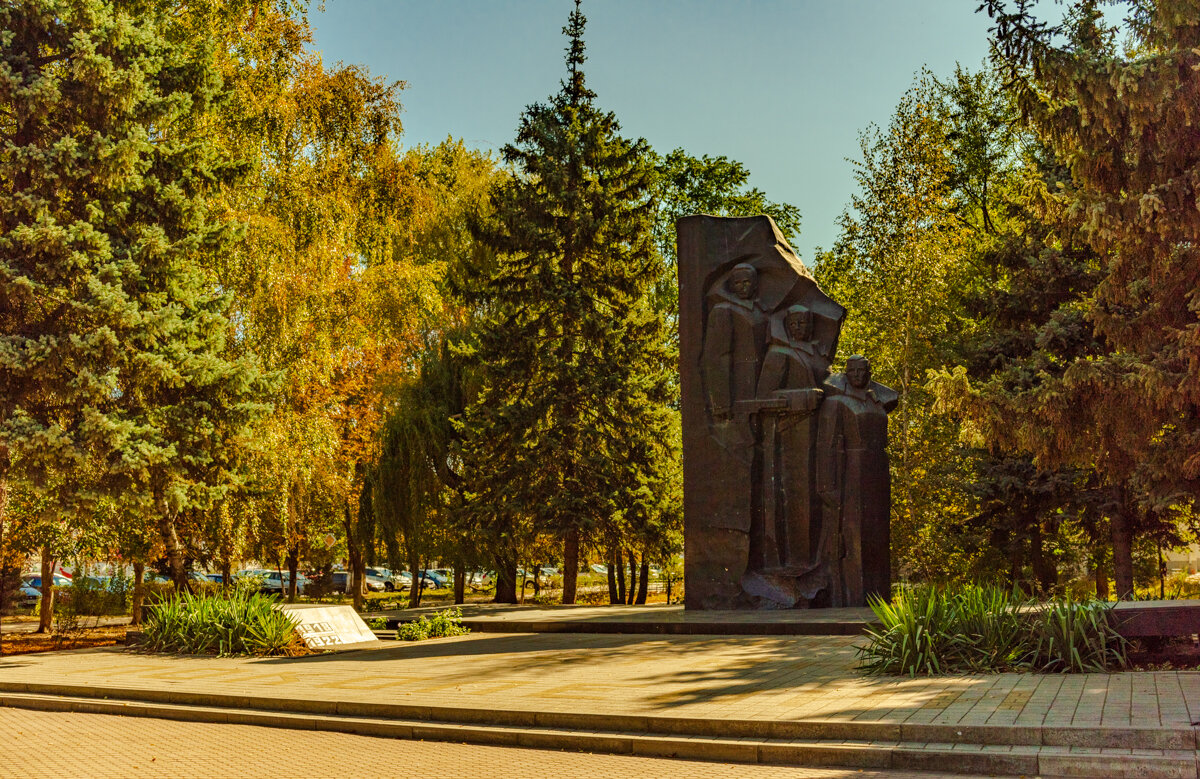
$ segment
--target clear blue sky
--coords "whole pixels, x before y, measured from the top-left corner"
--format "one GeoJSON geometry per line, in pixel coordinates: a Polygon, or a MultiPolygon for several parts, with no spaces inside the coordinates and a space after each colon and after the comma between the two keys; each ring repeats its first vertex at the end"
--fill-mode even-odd
{"type": "MultiPolygon", "coordinates": [[[[602,108],[615,112],[627,136],[643,137],[660,153],[680,146],[693,155],[725,155],[748,165],[752,183],[773,198],[800,207],[804,223],[796,249],[809,262],[814,246],[830,246],[837,236],[837,220],[855,187],[847,157],[859,157],[857,134],[870,123],[886,124],[898,100],[923,65],[939,76],[951,73],[956,62],[977,69],[987,55],[987,16],[975,13],[975,0],[585,0],[588,81],[602,108]]],[[[365,64],[373,74],[406,81],[403,144],[436,143],[451,135],[474,147],[495,150],[513,138],[522,109],[553,94],[565,72],[562,31],[572,0],[326,0],[324,12],[311,14],[316,42],[326,61],[365,64]]]]}

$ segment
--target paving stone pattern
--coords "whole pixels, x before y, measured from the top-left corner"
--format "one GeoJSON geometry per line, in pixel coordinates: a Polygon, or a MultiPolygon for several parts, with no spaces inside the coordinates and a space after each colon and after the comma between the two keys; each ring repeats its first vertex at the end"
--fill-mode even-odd
{"type": "Polygon", "coordinates": [[[535,777],[553,776],[559,779],[626,779],[633,776],[666,779],[954,779],[960,775],[923,772],[754,766],[416,741],[404,741],[331,733],[236,725],[181,722],[91,714],[43,712],[0,708],[0,733],[4,733],[0,757],[0,777],[54,776],[58,779],[123,779],[127,777],[192,777],[353,776],[535,777]]]}
{"type": "Polygon", "coordinates": [[[534,711],[775,720],[829,719],[913,724],[1143,727],[1184,726],[1200,719],[1200,672],[1141,672],[1077,675],[1009,674],[927,678],[866,678],[855,673],[855,637],[752,637],[549,634],[532,635],[480,634],[340,654],[288,659],[246,659],[141,655],[112,648],[0,658],[0,682],[105,686],[242,695],[534,711]]]}

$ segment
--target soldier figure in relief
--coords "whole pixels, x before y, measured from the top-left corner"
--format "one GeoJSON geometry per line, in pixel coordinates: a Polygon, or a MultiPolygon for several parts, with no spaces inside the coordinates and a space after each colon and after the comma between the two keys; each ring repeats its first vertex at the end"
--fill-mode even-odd
{"type": "MultiPolygon", "coordinates": [[[[710,416],[710,430],[713,437],[726,452],[728,467],[713,476],[727,486],[721,491],[731,502],[728,508],[714,512],[714,526],[748,534],[759,502],[755,484],[760,463],[757,451],[758,421],[754,406],[757,382],[766,340],[767,317],[758,299],[758,273],[751,264],[738,264],[730,271],[726,284],[719,288],[717,300],[708,313],[702,355],[702,371],[710,416]]],[[[731,574],[735,579],[742,573],[732,570],[731,574]]]]}
{"type": "Polygon", "coordinates": [[[818,559],[827,574],[829,606],[863,606],[868,595],[890,598],[890,559],[889,550],[890,478],[887,453],[887,415],[899,402],[896,391],[872,381],[868,359],[855,354],[847,360],[845,373],[832,375],[826,382],[818,429],[817,487],[823,506],[818,559]]]}
{"type": "Polygon", "coordinates": [[[812,567],[820,515],[815,486],[818,409],[822,395],[821,387],[828,376],[829,360],[812,340],[814,329],[813,313],[805,305],[795,304],[772,322],[772,340],[765,357],[758,384],[759,399],[780,398],[787,403],[781,408],[762,412],[764,571],[774,568],[796,576],[812,567]]]}

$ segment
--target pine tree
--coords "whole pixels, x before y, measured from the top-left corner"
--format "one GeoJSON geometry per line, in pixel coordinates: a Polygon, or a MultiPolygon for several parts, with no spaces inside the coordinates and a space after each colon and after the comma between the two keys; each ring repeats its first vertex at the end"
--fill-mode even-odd
{"type": "Polygon", "coordinates": [[[467,508],[497,551],[498,601],[515,599],[514,573],[518,551],[534,534],[553,534],[564,543],[564,602],[574,602],[580,543],[597,537],[616,520],[642,524],[658,511],[663,458],[671,458],[664,325],[648,299],[656,273],[652,246],[650,189],[653,173],[648,145],[621,138],[615,115],[598,110],[583,77],[585,19],[577,3],[563,32],[568,37],[566,81],[548,103],[530,105],[522,116],[516,140],[502,151],[516,175],[494,192],[495,217],[481,228],[481,239],[500,254],[495,270],[481,287],[481,301],[490,316],[478,335],[477,355],[482,371],[481,393],[466,415],[464,451],[469,489],[467,508]]]}

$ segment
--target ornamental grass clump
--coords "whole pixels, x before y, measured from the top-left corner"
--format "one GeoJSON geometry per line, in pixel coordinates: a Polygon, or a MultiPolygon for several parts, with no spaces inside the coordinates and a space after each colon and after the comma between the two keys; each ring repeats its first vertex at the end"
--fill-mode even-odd
{"type": "Polygon", "coordinates": [[[274,599],[260,594],[236,592],[201,595],[186,593],[172,596],[149,608],[143,627],[144,637],[143,648],[149,651],[194,654],[273,656],[302,654],[307,651],[295,631],[296,622],[291,616],[276,608],[274,599]]]}
{"type": "Polygon", "coordinates": [[[1113,629],[1108,618],[1111,606],[1102,601],[1075,602],[1063,600],[1045,604],[1031,615],[1031,638],[1025,659],[1029,666],[1045,672],[1065,672],[1074,673],[1103,672],[1113,668],[1126,668],[1128,641],[1113,629]]]}
{"type": "Polygon", "coordinates": [[[1127,642],[1114,630],[1108,617],[1109,605],[1099,601],[1038,603],[1019,594],[996,587],[969,586],[953,591],[941,588],[921,588],[902,591],[891,604],[874,597],[870,603],[880,625],[867,631],[868,644],[859,648],[860,670],[877,675],[927,675],[1013,671],[1066,672],[1102,671],[1126,667],[1127,642]]]}

